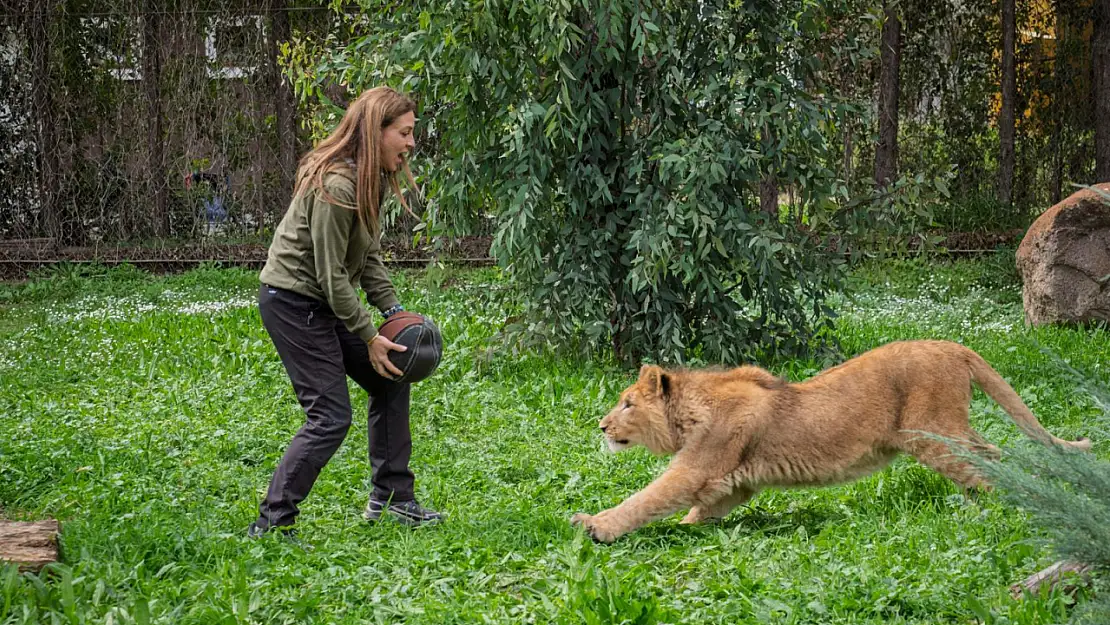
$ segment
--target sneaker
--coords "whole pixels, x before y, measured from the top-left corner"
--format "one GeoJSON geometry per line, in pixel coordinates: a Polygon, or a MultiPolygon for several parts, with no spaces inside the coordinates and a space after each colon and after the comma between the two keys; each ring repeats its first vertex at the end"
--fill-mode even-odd
{"type": "Polygon", "coordinates": [[[386,513],[407,526],[433,525],[443,520],[442,514],[429,508],[423,507],[414,500],[404,501],[381,501],[371,497],[363,514],[364,518],[369,521],[379,521],[386,513]]]}
{"type": "Polygon", "coordinates": [[[295,544],[301,544],[297,529],[290,526],[270,526],[261,524],[257,521],[250,523],[247,529],[247,537],[250,539],[257,539],[262,538],[265,534],[270,533],[274,534],[283,540],[295,544]]]}

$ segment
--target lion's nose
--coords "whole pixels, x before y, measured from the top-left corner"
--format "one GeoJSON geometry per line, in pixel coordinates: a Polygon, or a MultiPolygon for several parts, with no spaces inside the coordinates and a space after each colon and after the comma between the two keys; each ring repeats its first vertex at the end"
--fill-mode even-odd
{"type": "Polygon", "coordinates": [[[600,428],[603,433],[606,432],[607,428],[608,427],[604,425],[600,425],[600,428]]]}

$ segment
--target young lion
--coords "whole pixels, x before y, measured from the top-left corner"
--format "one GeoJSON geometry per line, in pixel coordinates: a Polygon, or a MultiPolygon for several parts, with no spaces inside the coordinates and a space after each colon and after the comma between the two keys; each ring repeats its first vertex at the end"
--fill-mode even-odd
{"type": "Polygon", "coordinates": [[[594,515],[576,514],[570,521],[585,528],[595,540],[609,542],[645,524],[689,507],[682,524],[722,517],[766,487],[816,486],[847,482],[881,469],[903,451],[966,488],[985,485],[972,466],[926,432],[960,441],[967,449],[995,456],[999,450],[970,428],[968,416],[972,382],[1002,406],[1025,434],[1038,441],[1089,450],[1090,440],[1062,441],[1046,431],[1008,383],[977,353],[956,343],[941,341],[904,341],[881,346],[797,384],[788,383],[757,367],[747,366],[725,371],[666,371],[656,366],[643,366],[638,381],[623,392],[617,406],[599,422],[610,449],[615,452],[640,443],[656,454],[676,454],[666,471],[652,483],[617,506],[594,515]]]}

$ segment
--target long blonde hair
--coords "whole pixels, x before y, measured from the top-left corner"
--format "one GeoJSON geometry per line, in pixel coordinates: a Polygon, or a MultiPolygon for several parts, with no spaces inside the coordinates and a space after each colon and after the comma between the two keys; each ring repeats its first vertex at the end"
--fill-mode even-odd
{"type": "MultiPolygon", "coordinates": [[[[382,130],[400,116],[416,110],[416,102],[391,88],[382,86],[366,91],[350,104],[335,130],[300,159],[293,196],[298,197],[311,189],[319,189],[328,202],[356,210],[362,222],[371,233],[378,229],[383,177],[388,177],[389,186],[407,212],[412,212],[401,191],[396,175],[392,173],[386,176],[379,164],[382,130]],[[348,206],[333,199],[324,188],[323,179],[326,173],[346,168],[345,159],[351,159],[355,165],[356,206],[348,206]]],[[[410,188],[416,190],[416,183],[405,159],[402,168],[410,188]]]]}

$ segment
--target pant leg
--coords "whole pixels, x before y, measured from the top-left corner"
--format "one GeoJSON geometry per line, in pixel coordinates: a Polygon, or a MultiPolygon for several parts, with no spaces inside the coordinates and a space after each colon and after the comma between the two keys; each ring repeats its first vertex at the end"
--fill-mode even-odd
{"type": "Polygon", "coordinates": [[[415,478],[409,467],[412,449],[410,422],[410,383],[398,384],[379,375],[370,364],[367,345],[361,338],[342,327],[338,332],[342,346],[347,374],[369,393],[368,422],[368,449],[372,472],[371,476],[372,496],[380,500],[407,501],[415,498],[414,485],[415,478]]]}
{"type": "Polygon", "coordinates": [[[259,305],[263,323],[275,346],[306,416],[306,420],[287,448],[273,475],[266,495],[260,506],[260,520],[269,526],[291,525],[299,512],[298,504],[305,499],[323,468],[341,445],[351,424],[351,409],[343,360],[343,352],[335,327],[342,324],[324,303],[297,294],[263,285],[259,295],[259,305]]]}

